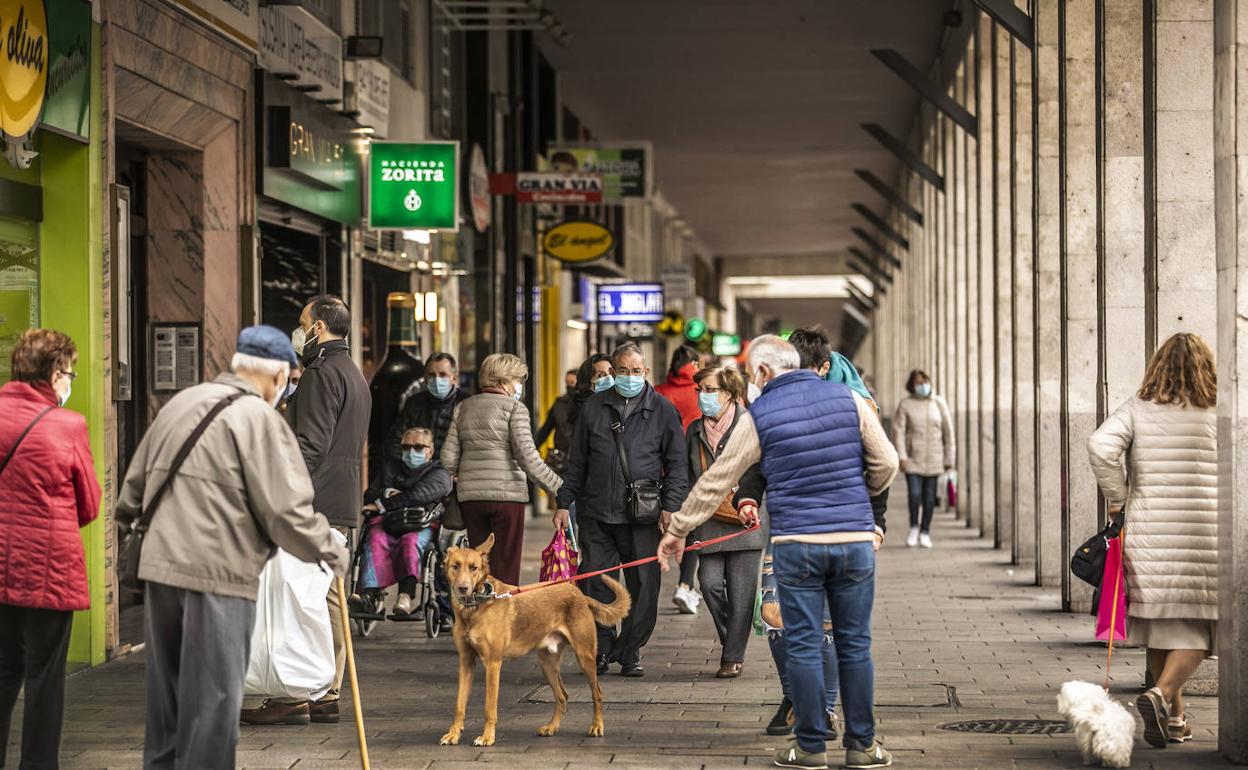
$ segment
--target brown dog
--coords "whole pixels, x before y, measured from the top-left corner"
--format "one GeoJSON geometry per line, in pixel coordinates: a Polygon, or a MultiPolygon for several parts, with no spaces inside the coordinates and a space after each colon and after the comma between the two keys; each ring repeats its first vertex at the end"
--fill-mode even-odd
{"type": "Polygon", "coordinates": [[[457,745],[461,737],[476,661],[480,658],[485,670],[485,722],[482,734],[473,741],[475,746],[491,746],[495,741],[501,662],[537,650],[540,663],[556,702],[552,720],[537,731],[540,736],[555,736],[567,707],[568,694],[561,679],[560,666],[564,646],[571,646],[590,686],[594,704],[593,720],[587,735],[604,735],[602,697],[596,671],[597,637],[595,621],[607,626],[622,622],[631,608],[631,599],[624,586],[607,576],[602,578],[615,593],[615,600],[608,606],[586,596],[570,582],[505,598],[489,598],[489,588],[500,595],[515,588],[489,579],[488,554],[495,541],[492,534],[477,548],[450,548],[446,557],[446,574],[450,586],[455,617],[453,636],[459,655],[458,697],[454,717],[448,732],[441,738],[441,745],[457,745]]]}

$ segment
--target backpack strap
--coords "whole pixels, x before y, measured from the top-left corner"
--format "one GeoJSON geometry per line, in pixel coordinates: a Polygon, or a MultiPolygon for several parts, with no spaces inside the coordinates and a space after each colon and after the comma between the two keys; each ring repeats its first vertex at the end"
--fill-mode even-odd
{"type": "Polygon", "coordinates": [[[22,442],[39,421],[57,406],[48,406],[43,410],[30,422],[19,436],[2,461],[0,461],[0,474],[4,470],[22,442]]]}

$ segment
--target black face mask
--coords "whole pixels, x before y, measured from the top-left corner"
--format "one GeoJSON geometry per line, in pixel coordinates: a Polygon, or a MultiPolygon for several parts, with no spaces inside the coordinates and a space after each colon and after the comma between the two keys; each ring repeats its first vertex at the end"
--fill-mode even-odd
{"type": "Polygon", "coordinates": [[[320,345],[318,339],[320,335],[309,335],[305,340],[300,356],[300,360],[304,368],[318,357],[320,345]]]}
{"type": "Polygon", "coordinates": [[[576,391],[576,387],[574,386],[567,386],[566,389],[566,393],[569,395],[573,395],[576,391]]]}

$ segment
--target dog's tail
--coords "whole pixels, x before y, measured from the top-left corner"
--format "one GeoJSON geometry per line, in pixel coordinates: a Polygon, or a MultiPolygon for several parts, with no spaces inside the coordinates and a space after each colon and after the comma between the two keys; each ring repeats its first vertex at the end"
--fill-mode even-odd
{"type": "Polygon", "coordinates": [[[615,625],[623,621],[627,616],[631,608],[631,598],[624,585],[611,577],[603,576],[602,581],[616,594],[613,603],[605,604],[586,596],[590,611],[597,623],[607,626],[615,625]]]}

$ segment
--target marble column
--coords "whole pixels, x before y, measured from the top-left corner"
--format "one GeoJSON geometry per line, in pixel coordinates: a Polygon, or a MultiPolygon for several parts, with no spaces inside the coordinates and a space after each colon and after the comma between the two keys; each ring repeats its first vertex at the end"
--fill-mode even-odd
{"type": "Polygon", "coordinates": [[[992,101],[994,113],[992,145],[994,180],[992,275],[995,286],[993,294],[994,432],[993,488],[994,492],[994,546],[1012,553],[1014,533],[1013,458],[1013,308],[1015,292],[1013,269],[1014,237],[1013,231],[1012,142],[1014,131],[1010,95],[1012,91],[1012,47],[1009,32],[998,25],[994,25],[992,101]]]}
{"type": "MultiPolygon", "coordinates": [[[[968,403],[965,433],[967,444],[960,493],[967,507],[967,527],[981,529],[983,518],[980,490],[983,464],[982,443],[980,439],[982,399],[981,355],[982,335],[979,312],[981,275],[980,260],[980,188],[981,170],[979,161],[980,146],[988,132],[981,117],[978,138],[967,138],[965,150],[966,180],[966,245],[964,252],[966,283],[966,301],[964,306],[967,334],[967,367],[968,403]]],[[[964,86],[964,103],[974,114],[981,115],[978,88],[980,70],[978,59],[980,54],[977,36],[972,36],[969,46],[964,86]]]]}
{"type": "MultiPolygon", "coordinates": [[[[956,463],[960,479],[969,479],[969,454],[971,414],[971,391],[968,287],[969,283],[968,256],[970,252],[968,203],[969,181],[974,178],[968,170],[968,147],[974,143],[965,131],[957,131],[951,144],[954,171],[952,192],[954,217],[953,230],[955,248],[953,253],[955,354],[955,431],[957,444],[956,463]]],[[[951,95],[967,108],[966,87],[969,69],[965,52],[955,76],[951,95]]],[[[966,484],[962,483],[956,505],[958,518],[970,524],[969,495],[965,494],[966,484]]]]}
{"type": "Polygon", "coordinates": [[[1248,605],[1242,598],[1248,594],[1248,452],[1248,421],[1245,417],[1248,405],[1248,211],[1243,204],[1248,197],[1248,0],[1216,0],[1214,7],[1214,132],[1217,317],[1219,485],[1219,751],[1234,762],[1248,763],[1248,605]]]}
{"type": "Polygon", "coordinates": [[[997,519],[995,488],[996,484],[996,378],[994,317],[996,310],[996,292],[994,278],[994,264],[996,260],[995,196],[996,164],[994,137],[996,129],[993,94],[995,65],[993,41],[997,25],[985,14],[980,14],[978,31],[977,90],[980,139],[978,143],[978,192],[979,244],[977,265],[979,273],[978,292],[975,304],[979,341],[979,461],[972,470],[974,499],[981,536],[995,540],[997,519]]]}
{"type": "MultiPolygon", "coordinates": [[[[1015,118],[1011,139],[1011,157],[1014,168],[1012,186],[1014,201],[1011,211],[1011,223],[1014,235],[1013,296],[1011,327],[1013,439],[1012,457],[1014,522],[1011,561],[1016,564],[1034,562],[1036,538],[1035,480],[1036,476],[1034,372],[1033,279],[1033,197],[1032,50],[1014,40],[1013,45],[1014,62],[1011,94],[1015,118]]],[[[1027,9],[1026,0],[1020,0],[1020,7],[1027,9]]]]}

